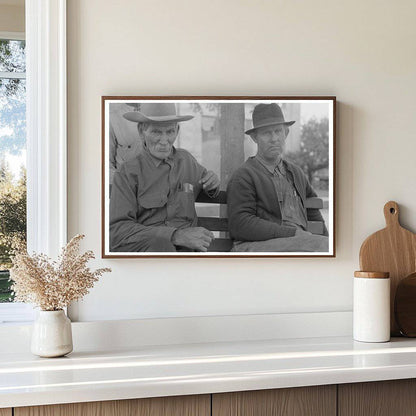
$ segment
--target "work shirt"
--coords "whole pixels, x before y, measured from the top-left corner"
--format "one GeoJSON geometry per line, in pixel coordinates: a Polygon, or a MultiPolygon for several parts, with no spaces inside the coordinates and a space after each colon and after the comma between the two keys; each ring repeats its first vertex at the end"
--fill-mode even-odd
{"type": "Polygon", "coordinates": [[[171,241],[172,235],[176,229],[196,225],[195,200],[202,188],[199,181],[207,172],[187,150],[173,148],[171,155],[165,160],[156,159],[145,149],[135,158],[124,163],[114,177],[111,193],[110,204],[110,250],[123,251],[122,248],[130,244],[157,237],[171,241]]]}
{"type": "Polygon", "coordinates": [[[275,166],[273,166],[267,163],[257,155],[256,159],[273,175],[272,178],[274,186],[279,203],[282,216],[282,224],[306,230],[307,228],[307,219],[306,210],[294,184],[294,180],[290,172],[286,168],[282,159],[281,158],[275,166]]]}

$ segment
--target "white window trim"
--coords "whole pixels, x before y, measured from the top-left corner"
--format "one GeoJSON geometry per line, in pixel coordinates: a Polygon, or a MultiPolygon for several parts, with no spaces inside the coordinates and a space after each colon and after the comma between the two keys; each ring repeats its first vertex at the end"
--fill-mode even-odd
{"type": "MultiPolygon", "coordinates": [[[[66,49],[66,0],[26,0],[25,14],[26,24],[26,34],[9,32],[0,32],[1,37],[5,39],[21,40],[26,37],[27,105],[27,240],[29,252],[42,252],[54,258],[59,254],[61,247],[67,243],[67,100],[66,49]]],[[[30,305],[18,304],[0,304],[0,313],[2,322],[24,322],[33,320],[34,312],[30,305]]]]}
{"type": "MultiPolygon", "coordinates": [[[[3,78],[10,79],[25,79],[26,77],[26,73],[19,72],[21,73],[15,72],[0,72],[0,79],[5,79],[3,78]]],[[[2,39],[1,36],[0,39],[2,39]]]]}
{"type": "Polygon", "coordinates": [[[26,0],[27,97],[27,185],[28,193],[27,234],[29,251],[42,252],[55,258],[67,240],[67,120],[66,31],[66,0],[26,0]]]}
{"type": "Polygon", "coordinates": [[[15,40],[25,40],[25,33],[23,32],[12,32],[0,31],[0,39],[15,40]]]}

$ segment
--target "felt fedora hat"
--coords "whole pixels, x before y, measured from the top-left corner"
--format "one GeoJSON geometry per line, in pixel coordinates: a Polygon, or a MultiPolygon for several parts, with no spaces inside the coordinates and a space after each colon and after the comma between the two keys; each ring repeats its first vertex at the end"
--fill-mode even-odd
{"type": "Polygon", "coordinates": [[[250,134],[254,132],[257,128],[281,124],[289,126],[295,124],[295,121],[285,121],[283,113],[279,105],[275,103],[269,104],[258,104],[254,109],[252,117],[253,123],[253,127],[245,132],[245,134],[250,134]]]}
{"type": "Polygon", "coordinates": [[[194,117],[191,115],[177,115],[176,105],[173,103],[140,103],[140,111],[127,112],[122,116],[130,121],[135,122],[151,122],[158,123],[177,122],[186,121],[191,119],[194,117]]]}

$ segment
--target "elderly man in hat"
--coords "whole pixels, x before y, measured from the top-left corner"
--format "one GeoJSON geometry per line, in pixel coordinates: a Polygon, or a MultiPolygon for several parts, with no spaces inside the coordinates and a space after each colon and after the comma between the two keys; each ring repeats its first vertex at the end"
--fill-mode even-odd
{"type": "Polygon", "coordinates": [[[143,139],[143,151],[135,158],[124,163],[114,175],[110,204],[110,250],[118,252],[146,252],[206,251],[214,237],[212,232],[202,227],[196,227],[195,199],[201,190],[211,196],[217,196],[220,182],[218,178],[213,172],[205,170],[188,151],[173,146],[179,132],[179,123],[192,119],[192,115],[177,115],[175,103],[142,103],[139,111],[129,112],[124,115],[127,120],[138,123],[139,136],[143,139]]]}
{"type": "MultiPolygon", "coordinates": [[[[325,226],[325,236],[311,234],[307,230],[307,215],[305,204],[307,198],[317,196],[305,175],[299,167],[287,161],[283,157],[285,142],[289,132],[289,126],[293,125],[296,121],[285,121],[281,108],[275,103],[270,104],[258,104],[253,110],[253,128],[245,131],[257,145],[257,155],[250,158],[238,169],[234,173],[228,184],[227,197],[229,224],[230,234],[234,241],[233,251],[270,252],[328,252],[328,234],[325,226]]],[[[320,213],[318,209],[310,220],[324,221],[320,213]]]]}

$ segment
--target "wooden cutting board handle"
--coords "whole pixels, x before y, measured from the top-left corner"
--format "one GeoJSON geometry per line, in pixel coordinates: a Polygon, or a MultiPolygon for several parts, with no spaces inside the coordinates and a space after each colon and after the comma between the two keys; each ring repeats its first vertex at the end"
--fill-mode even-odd
{"type": "Polygon", "coordinates": [[[384,214],[386,222],[386,226],[389,227],[400,227],[399,216],[399,208],[398,204],[394,201],[390,201],[385,204],[384,209],[384,214]]]}

